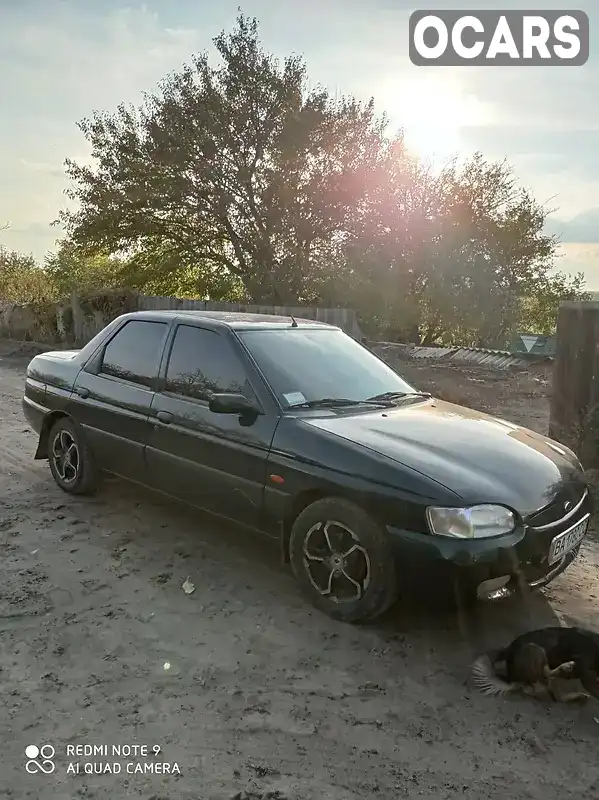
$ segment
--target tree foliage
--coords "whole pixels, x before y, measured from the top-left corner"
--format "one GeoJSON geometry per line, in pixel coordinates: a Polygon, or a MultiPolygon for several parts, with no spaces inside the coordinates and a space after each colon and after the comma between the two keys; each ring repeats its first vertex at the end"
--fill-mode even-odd
{"type": "Polygon", "coordinates": [[[566,300],[592,300],[590,293],[584,291],[584,277],[582,273],[571,276],[564,273],[554,272],[535,284],[534,290],[527,293],[521,298],[521,318],[523,331],[538,334],[551,335],[555,333],[559,303],[566,300]]]}
{"type": "Polygon", "coordinates": [[[20,304],[37,303],[55,298],[55,290],[52,281],[36,262],[33,256],[21,254],[0,245],[0,306],[4,304],[20,304]]]}
{"type": "Polygon", "coordinates": [[[385,121],[375,119],[373,103],[363,106],[354,100],[335,101],[323,90],[306,91],[306,67],[299,57],[287,58],[282,66],[259,46],[256,21],[240,17],[235,30],[214,39],[222,63],[218,68],[210,66],[207,54],[197,55],[183,71],[166,78],[159,93],[147,96],[143,108],[120,107],[115,114],[98,113],[80,124],[98,164],[93,168],[67,161],[67,171],[75,187],[71,196],[81,208],[61,217],[76,244],[132,253],[146,260],[158,249],[168,253],[171,260],[205,265],[207,278],[215,269],[241,281],[251,301],[295,302],[312,299],[313,286],[334,270],[336,247],[354,222],[358,203],[385,147],[383,132],[385,121]]]}
{"type": "Polygon", "coordinates": [[[551,275],[557,240],[543,232],[547,210],[537,204],[528,192],[518,188],[510,168],[504,163],[489,163],[478,153],[461,164],[456,160],[435,172],[418,164],[392,201],[386,198],[378,214],[379,224],[367,231],[368,241],[355,243],[353,256],[358,258],[358,297],[370,289],[371,304],[379,315],[387,313],[388,326],[392,335],[411,331],[413,339],[426,343],[436,342],[504,346],[514,328],[522,325],[522,312],[531,307],[523,302],[542,286],[547,300],[553,287],[554,311],[561,295],[568,296],[580,289],[580,278],[567,279],[563,274],[557,282],[551,275]]]}
{"type": "Polygon", "coordinates": [[[65,162],[77,209],[60,214],[69,240],[45,268],[61,292],[76,286],[117,284],[155,293],[278,304],[352,305],[370,325],[389,336],[424,342],[503,346],[516,328],[551,329],[560,298],[579,295],[583,280],[552,272],[557,241],[543,232],[547,212],[517,182],[507,164],[486,161],[481,154],[434,169],[407,152],[401,133],[390,135],[385,117],[376,115],[373,101],[363,105],[352,98],[333,98],[325,89],[308,87],[306,64],[296,55],[279,62],[260,44],[257,22],[240,14],[234,29],[213,40],[220,62],[214,66],[206,53],[196,55],[184,69],[167,77],[139,108],[121,105],[114,113],[99,112],[79,125],[92,150],[94,166],[65,162]]]}
{"type": "Polygon", "coordinates": [[[44,268],[47,275],[54,285],[59,296],[67,296],[76,290],[84,293],[97,291],[106,288],[119,288],[126,279],[128,271],[126,262],[102,252],[96,252],[92,253],[84,251],[68,241],[62,241],[55,253],[49,254],[46,258],[44,268]]]}

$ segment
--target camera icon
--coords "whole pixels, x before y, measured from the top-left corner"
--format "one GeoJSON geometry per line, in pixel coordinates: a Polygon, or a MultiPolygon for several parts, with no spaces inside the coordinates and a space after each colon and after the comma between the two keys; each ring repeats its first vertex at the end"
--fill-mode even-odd
{"type": "Polygon", "coordinates": [[[55,749],[52,745],[46,744],[39,747],[34,744],[26,746],[25,753],[27,760],[25,767],[26,771],[30,774],[36,774],[40,773],[47,774],[52,774],[55,770],[56,766],[54,762],[55,749]]]}

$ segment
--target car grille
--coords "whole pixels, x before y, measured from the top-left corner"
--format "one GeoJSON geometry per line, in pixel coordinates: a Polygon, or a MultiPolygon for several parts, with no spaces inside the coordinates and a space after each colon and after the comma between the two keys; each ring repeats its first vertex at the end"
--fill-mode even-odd
{"type": "Polygon", "coordinates": [[[564,487],[554,502],[539,511],[535,512],[524,521],[527,526],[536,530],[542,530],[557,529],[575,522],[578,516],[584,515],[577,512],[585,505],[589,495],[588,488],[578,485],[564,487]]]}
{"type": "Polygon", "coordinates": [[[549,506],[535,513],[525,520],[526,528],[526,535],[517,547],[520,569],[528,580],[536,580],[557,566],[548,564],[549,548],[554,537],[571,528],[593,510],[593,501],[588,489],[579,487],[575,493],[571,488],[562,492],[556,501],[549,506]],[[566,511],[564,507],[567,502],[571,504],[566,511]]]}

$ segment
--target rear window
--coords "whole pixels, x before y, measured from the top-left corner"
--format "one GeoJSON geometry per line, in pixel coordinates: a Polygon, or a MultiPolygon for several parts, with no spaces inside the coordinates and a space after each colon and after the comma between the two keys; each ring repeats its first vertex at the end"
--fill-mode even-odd
{"type": "Polygon", "coordinates": [[[169,324],[160,322],[136,320],[131,320],[124,325],[110,341],[105,349],[100,370],[101,374],[125,380],[145,386],[152,387],[157,376],[165,338],[169,324]]]}

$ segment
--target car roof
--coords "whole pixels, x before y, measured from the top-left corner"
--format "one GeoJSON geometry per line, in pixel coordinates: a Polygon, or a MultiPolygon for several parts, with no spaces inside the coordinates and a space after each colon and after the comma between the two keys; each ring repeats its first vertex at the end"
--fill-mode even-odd
{"type": "Polygon", "coordinates": [[[339,330],[338,326],[313,320],[283,315],[274,315],[254,313],[222,311],[188,310],[150,310],[134,312],[124,315],[129,318],[162,319],[179,319],[200,322],[204,321],[209,322],[215,327],[225,327],[237,330],[276,329],[294,328],[293,319],[303,328],[334,330],[339,330]]]}

